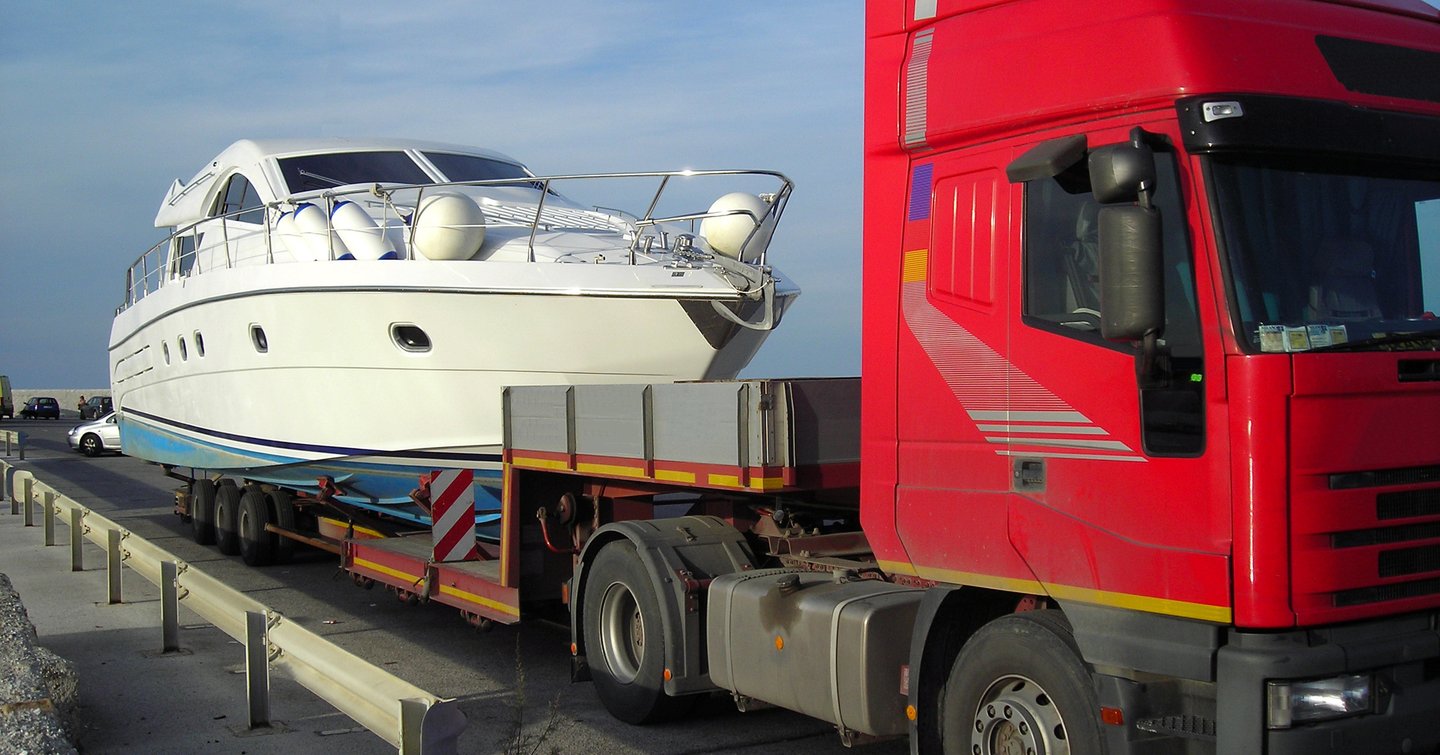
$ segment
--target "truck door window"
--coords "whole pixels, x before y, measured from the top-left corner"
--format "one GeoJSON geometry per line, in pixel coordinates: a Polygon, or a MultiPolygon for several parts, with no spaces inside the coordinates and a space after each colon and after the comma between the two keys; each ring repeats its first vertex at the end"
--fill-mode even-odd
{"type": "MultiPolygon", "coordinates": [[[[1025,184],[1024,249],[1024,313],[1027,324],[1103,344],[1099,334],[1098,217],[1099,204],[1094,199],[1081,165],[1058,176],[1033,180],[1025,184]]],[[[1173,153],[1157,152],[1157,187],[1153,198],[1161,217],[1164,234],[1166,325],[1161,341],[1176,356],[1198,357],[1201,351],[1191,258],[1173,153]]]]}
{"type": "MultiPolygon", "coordinates": [[[[1098,219],[1099,206],[1090,190],[1083,162],[1057,176],[1039,178],[1025,182],[1023,270],[1023,321],[1026,325],[1108,348],[1130,350],[1132,346],[1104,341],[1099,331],[1098,219]]],[[[1204,450],[1202,354],[1192,260],[1174,153],[1156,150],[1157,182],[1152,201],[1160,214],[1163,232],[1166,324],[1158,344],[1165,362],[1157,380],[1140,391],[1145,450],[1153,455],[1194,455],[1204,450]]]]}

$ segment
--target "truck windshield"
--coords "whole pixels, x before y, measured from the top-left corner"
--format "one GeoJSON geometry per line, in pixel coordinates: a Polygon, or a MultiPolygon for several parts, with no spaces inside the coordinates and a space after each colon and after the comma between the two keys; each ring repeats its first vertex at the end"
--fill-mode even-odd
{"type": "Polygon", "coordinates": [[[1212,188],[1242,342],[1259,351],[1435,349],[1440,336],[1440,170],[1389,167],[1348,162],[1326,166],[1219,156],[1211,158],[1212,188]]]}

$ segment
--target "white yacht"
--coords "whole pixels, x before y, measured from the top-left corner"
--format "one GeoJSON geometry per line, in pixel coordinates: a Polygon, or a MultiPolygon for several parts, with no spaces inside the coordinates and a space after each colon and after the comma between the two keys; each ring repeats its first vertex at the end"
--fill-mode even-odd
{"type": "Polygon", "coordinates": [[[514,159],[489,151],[412,140],[239,140],[206,164],[192,180],[171,185],[154,223],[173,232],[130,266],[108,346],[112,388],[127,454],[169,466],[317,492],[323,485],[343,501],[425,523],[429,520],[410,498],[419,474],[450,467],[476,469],[478,507],[498,494],[501,396],[506,385],[671,381],[733,377],[746,365],[798,293],[770,264],[767,246],[793,186],[782,174],[763,171],[687,171],[538,177],[514,159]],[[609,209],[629,201],[633,210],[609,209]]]}

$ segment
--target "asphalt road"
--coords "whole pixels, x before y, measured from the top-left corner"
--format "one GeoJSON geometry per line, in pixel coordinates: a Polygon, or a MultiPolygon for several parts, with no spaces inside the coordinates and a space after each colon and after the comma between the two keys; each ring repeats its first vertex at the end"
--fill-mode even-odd
{"type": "MultiPolygon", "coordinates": [[[[457,699],[469,722],[459,748],[466,753],[784,753],[791,755],[847,752],[830,724],[777,709],[738,714],[726,695],[708,697],[685,721],[637,728],[612,719],[600,704],[592,685],[569,682],[568,629],[554,624],[526,622],[481,633],[467,625],[453,609],[439,605],[406,606],[379,588],[368,592],[352,585],[331,554],[306,549],[290,564],[257,569],[190,540],[189,529],[172,511],[174,483],[156,467],[124,456],[85,457],[68,449],[64,435],[73,422],[6,420],[2,428],[28,432],[27,462],[11,461],[67,495],[321,635],[431,693],[457,699]]],[[[44,645],[75,663],[80,670],[81,750],[87,753],[189,753],[201,751],[244,753],[341,752],[356,754],[395,752],[388,745],[292,681],[272,677],[272,728],[247,731],[242,646],[182,607],[182,654],[160,655],[158,590],[133,572],[125,574],[125,604],[107,605],[103,550],[87,544],[85,571],[70,573],[68,546],[45,548],[40,527],[26,529],[7,505],[0,508],[0,571],[12,577],[44,645]]],[[[909,750],[904,740],[864,746],[865,755],[896,755],[909,750]]]]}

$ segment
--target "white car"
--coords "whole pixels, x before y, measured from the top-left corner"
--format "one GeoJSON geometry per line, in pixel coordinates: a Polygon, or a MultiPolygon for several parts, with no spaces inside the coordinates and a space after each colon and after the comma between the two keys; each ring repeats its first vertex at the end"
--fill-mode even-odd
{"type": "Polygon", "coordinates": [[[118,453],[122,452],[116,414],[112,411],[98,419],[75,426],[68,432],[68,441],[71,448],[92,457],[97,456],[103,452],[112,451],[118,453]]]}

